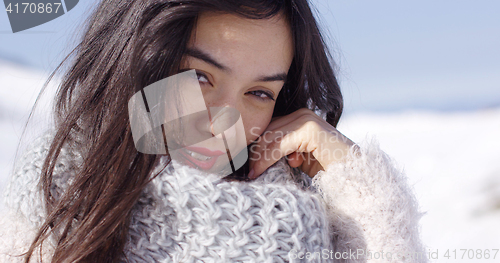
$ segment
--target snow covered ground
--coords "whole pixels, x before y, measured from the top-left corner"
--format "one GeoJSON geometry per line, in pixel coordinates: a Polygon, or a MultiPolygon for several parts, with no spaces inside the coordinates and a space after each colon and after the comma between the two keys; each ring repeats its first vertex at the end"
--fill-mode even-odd
{"type": "Polygon", "coordinates": [[[500,249],[500,107],[471,112],[454,112],[444,113],[413,111],[385,114],[358,114],[347,116],[338,126],[339,130],[355,141],[361,141],[366,134],[376,135],[383,150],[394,158],[404,169],[414,187],[422,210],[427,213],[421,220],[423,241],[431,252],[438,252],[439,257],[436,262],[454,262],[452,251],[456,249],[457,260],[462,258],[464,251],[459,249],[468,249],[463,261],[476,262],[500,262],[500,251],[495,260],[478,259],[472,260],[468,256],[475,258],[480,249],[483,254],[486,249],[500,249]],[[450,259],[443,257],[448,249],[450,259]],[[475,252],[468,252],[471,248],[475,252]]]}
{"type": "MultiPolygon", "coordinates": [[[[431,253],[439,258],[433,262],[465,261],[470,262],[500,262],[500,251],[496,256],[496,260],[492,259],[494,253],[493,249],[500,249],[500,138],[500,108],[491,108],[478,111],[453,112],[411,111],[388,113],[354,113],[343,117],[338,127],[340,131],[355,142],[360,142],[368,135],[374,135],[379,139],[382,149],[394,158],[405,171],[414,188],[422,210],[428,212],[421,220],[422,239],[431,253]],[[477,258],[479,251],[483,256],[486,249],[490,250],[490,259],[471,259],[470,255],[477,258]],[[473,249],[473,253],[467,250],[463,258],[464,251],[459,249],[473,249]],[[448,249],[450,258],[444,257],[448,249]],[[453,253],[456,248],[456,261],[453,253]]],[[[29,113],[30,108],[47,76],[0,60],[0,192],[5,186],[10,174],[23,126],[29,113]]],[[[47,116],[49,98],[53,95],[54,84],[41,104],[41,110],[35,117],[28,136],[32,138],[44,129],[47,116]]]]}

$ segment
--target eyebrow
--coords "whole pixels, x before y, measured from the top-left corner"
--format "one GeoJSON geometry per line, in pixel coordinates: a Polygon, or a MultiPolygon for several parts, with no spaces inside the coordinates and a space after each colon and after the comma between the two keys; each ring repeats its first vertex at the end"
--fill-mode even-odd
{"type": "Polygon", "coordinates": [[[230,67],[225,66],[218,62],[208,54],[201,50],[195,47],[191,47],[193,48],[187,48],[186,53],[186,55],[193,56],[191,57],[197,58],[206,62],[207,63],[212,65],[223,71],[229,72],[232,71],[228,68],[230,67]]]}
{"type": "MultiPolygon", "coordinates": [[[[212,57],[208,54],[201,50],[195,47],[191,47],[187,49],[185,54],[192,57],[202,60],[207,63],[210,64],[223,71],[230,72],[232,72],[230,68],[218,62],[212,57]]],[[[285,73],[277,73],[277,74],[266,76],[261,76],[257,78],[257,81],[266,82],[278,81],[282,81],[285,82],[287,78],[287,74],[285,73]]]]}
{"type": "Polygon", "coordinates": [[[287,74],[285,73],[278,73],[273,75],[267,76],[263,76],[259,78],[258,77],[258,81],[266,82],[277,81],[281,81],[285,82],[287,77],[287,74]]]}

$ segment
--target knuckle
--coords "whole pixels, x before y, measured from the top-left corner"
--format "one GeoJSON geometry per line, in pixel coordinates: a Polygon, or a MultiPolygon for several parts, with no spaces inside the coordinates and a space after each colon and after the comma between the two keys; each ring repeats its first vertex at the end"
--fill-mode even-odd
{"type": "Polygon", "coordinates": [[[302,108],[298,110],[297,111],[303,114],[308,114],[313,113],[310,109],[306,108],[302,108]]]}
{"type": "Polygon", "coordinates": [[[300,122],[305,124],[306,123],[310,120],[310,117],[307,115],[302,115],[296,119],[299,121],[300,121],[300,122]]]}
{"type": "Polygon", "coordinates": [[[303,116],[308,116],[315,113],[312,112],[312,111],[306,108],[302,108],[298,110],[297,109],[296,113],[298,116],[298,118],[305,117],[303,116]]]}
{"type": "Polygon", "coordinates": [[[310,118],[306,118],[304,121],[303,127],[307,130],[312,130],[317,129],[319,125],[318,124],[315,120],[309,117],[310,118]]]}

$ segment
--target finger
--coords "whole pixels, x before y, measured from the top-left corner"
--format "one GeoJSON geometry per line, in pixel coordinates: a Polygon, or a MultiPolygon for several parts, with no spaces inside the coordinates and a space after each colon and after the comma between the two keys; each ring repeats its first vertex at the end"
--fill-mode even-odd
{"type": "MultiPolygon", "coordinates": [[[[270,165],[263,170],[257,169],[256,174],[252,174],[254,178],[258,177],[265,169],[281,158],[293,152],[284,153],[280,152],[280,150],[276,145],[286,136],[289,131],[293,131],[299,128],[301,124],[297,122],[292,122],[294,123],[289,123],[280,129],[272,131],[267,130],[250,146],[249,150],[249,157],[250,173],[256,162],[259,162],[265,159],[269,162],[265,163],[270,165]],[[274,147],[269,145],[274,144],[274,147]]],[[[250,178],[253,177],[249,175],[250,178]]]]}
{"type": "Polygon", "coordinates": [[[283,157],[293,152],[294,151],[286,152],[281,149],[281,141],[276,140],[266,145],[260,144],[254,144],[250,149],[250,153],[251,157],[249,158],[250,164],[250,169],[249,178],[254,179],[261,175],[264,171],[283,157]]]}
{"type": "Polygon", "coordinates": [[[302,156],[304,160],[299,168],[304,172],[310,176],[311,178],[315,176],[320,170],[324,170],[323,166],[316,159],[311,153],[303,153],[302,156]]]}
{"type": "MultiPolygon", "coordinates": [[[[282,137],[277,137],[270,142],[264,141],[257,143],[250,148],[250,165],[252,176],[248,175],[252,179],[258,177],[268,168],[282,158],[294,152],[310,152],[316,149],[310,142],[308,139],[308,133],[304,131],[293,131],[295,132],[285,133],[286,135],[282,137]]],[[[284,127],[287,128],[297,125],[297,122],[284,127]]],[[[277,132],[272,134],[278,134],[277,132]]]]}
{"type": "Polygon", "coordinates": [[[303,157],[302,153],[294,152],[287,156],[287,158],[288,164],[293,168],[295,168],[301,166],[304,161],[304,157],[303,157]]]}

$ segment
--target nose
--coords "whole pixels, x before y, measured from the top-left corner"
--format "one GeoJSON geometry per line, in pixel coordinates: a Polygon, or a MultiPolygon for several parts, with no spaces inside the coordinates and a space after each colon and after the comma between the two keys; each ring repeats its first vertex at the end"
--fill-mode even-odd
{"type": "Polygon", "coordinates": [[[235,126],[237,122],[240,118],[240,114],[238,110],[234,108],[230,107],[211,107],[209,108],[211,119],[211,130],[213,135],[219,139],[223,139],[221,134],[224,134],[225,138],[228,139],[234,138],[236,135],[236,126],[235,126]]]}
{"type": "Polygon", "coordinates": [[[236,106],[237,96],[233,91],[234,89],[225,88],[220,85],[212,90],[204,90],[203,95],[208,112],[209,119],[200,120],[196,124],[196,128],[201,132],[207,132],[220,139],[223,132],[227,139],[235,136],[234,126],[240,117],[240,113],[235,106],[236,106]]]}
{"type": "Polygon", "coordinates": [[[201,133],[206,134],[208,133],[217,138],[222,139],[222,133],[228,139],[232,138],[236,136],[235,124],[240,118],[240,114],[238,110],[232,107],[227,106],[225,107],[209,107],[206,112],[207,113],[200,114],[196,121],[195,126],[197,130],[201,133]]]}

